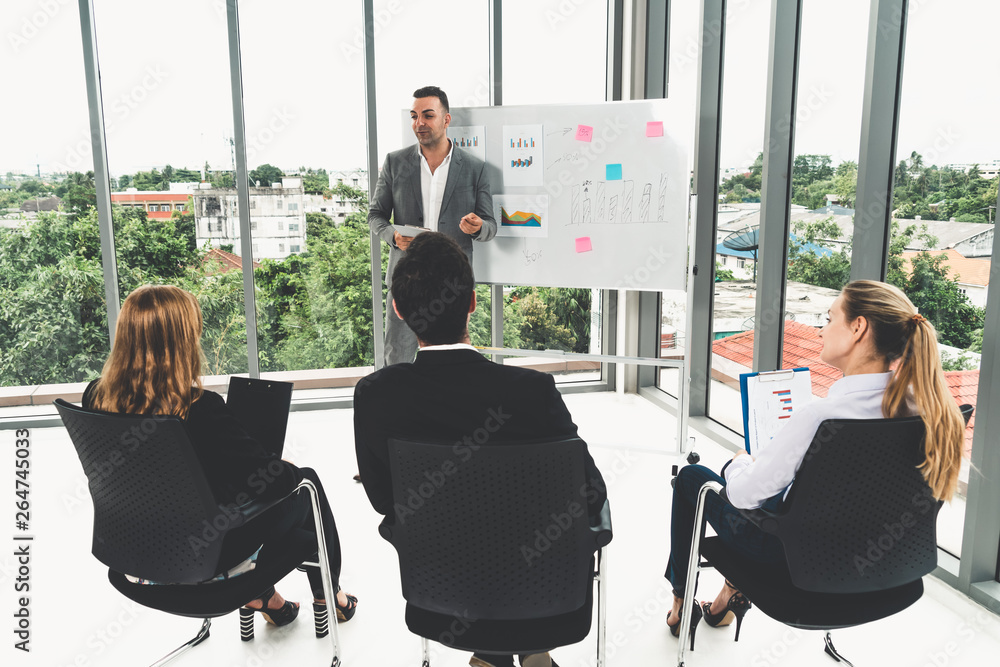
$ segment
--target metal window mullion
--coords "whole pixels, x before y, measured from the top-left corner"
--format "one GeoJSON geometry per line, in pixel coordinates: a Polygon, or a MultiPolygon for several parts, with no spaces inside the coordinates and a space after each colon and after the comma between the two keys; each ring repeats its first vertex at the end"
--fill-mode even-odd
{"type": "Polygon", "coordinates": [[[872,0],[869,24],[862,123],[857,182],[850,280],[866,279],[884,280],[890,240],[892,201],[906,27],[907,0],[872,0]]]}
{"type": "MultiPolygon", "coordinates": [[[[987,298],[976,410],[961,557],[959,572],[960,589],[977,598],[974,585],[996,581],[1000,547],[1000,491],[1000,448],[995,437],[988,437],[1000,427],[998,404],[1000,400],[1000,306],[1000,289],[991,289],[987,298]]],[[[1000,234],[993,234],[993,257],[1000,256],[1000,234]]],[[[997,610],[1000,606],[1000,600],[979,600],[997,610]]]]}
{"type": "Polygon", "coordinates": [[[669,0],[647,0],[645,31],[645,98],[668,98],[669,62],[669,27],[670,5],[669,0]]]}
{"type": "MultiPolygon", "coordinates": [[[[503,69],[502,46],[502,0],[490,0],[488,9],[489,35],[490,106],[502,106],[502,73],[503,69]]],[[[491,295],[491,338],[492,346],[498,348],[506,347],[503,333],[504,317],[503,284],[490,285],[491,295]]],[[[503,363],[504,356],[495,354],[491,356],[494,362],[503,363]]]]}
{"type": "Polygon", "coordinates": [[[253,260],[249,197],[249,181],[246,152],[246,134],[244,109],[238,10],[238,0],[227,0],[228,39],[234,126],[234,142],[236,165],[235,184],[237,189],[241,250],[241,265],[243,278],[244,307],[246,322],[247,357],[250,378],[260,377],[254,285],[253,260]]]}
{"type": "Polygon", "coordinates": [[[617,101],[622,99],[623,56],[624,0],[608,0],[607,38],[606,43],[607,54],[606,61],[606,101],[617,101]]]}
{"type": "Polygon", "coordinates": [[[695,416],[706,415],[709,403],[712,356],[712,326],[714,302],[714,274],[716,235],[722,92],[724,59],[726,0],[701,0],[701,48],[699,54],[699,71],[694,166],[694,194],[697,198],[694,216],[694,262],[690,285],[690,329],[686,334],[690,376],[689,413],[695,416]]]}
{"type": "MultiPolygon", "coordinates": [[[[646,0],[646,19],[644,25],[644,84],[643,99],[667,98],[668,63],[669,59],[669,0],[646,0]]],[[[641,292],[638,301],[639,314],[638,329],[638,356],[659,357],[660,341],[660,325],[662,297],[662,292],[641,292]]],[[[636,370],[636,388],[655,385],[659,369],[655,367],[641,367],[636,370]]]]}
{"type": "Polygon", "coordinates": [[[759,233],[759,264],[757,271],[753,365],[755,371],[775,370],[781,367],[785,305],[787,260],[797,87],[801,26],[802,0],[772,0],[762,184],[762,200],[759,233]]]}
{"type": "MultiPolygon", "coordinates": [[[[369,187],[369,203],[374,196],[379,174],[379,161],[377,133],[376,84],[375,61],[375,24],[373,0],[363,0],[363,8],[365,64],[364,72],[366,119],[366,132],[368,155],[369,187]]],[[[384,364],[384,317],[382,293],[383,276],[381,270],[381,239],[370,231],[371,290],[372,294],[374,369],[380,369],[384,364]]]]}
{"type": "Polygon", "coordinates": [[[89,114],[100,241],[110,344],[114,343],[116,325],[120,307],[120,300],[114,232],[112,216],[110,183],[100,70],[96,33],[96,20],[91,0],[79,0],[80,19],[89,114]]]}
{"type": "MultiPolygon", "coordinates": [[[[607,7],[606,58],[606,101],[620,101],[622,97],[623,61],[624,0],[608,0],[607,7]]],[[[602,290],[601,352],[608,355],[617,353],[617,327],[619,294],[618,290],[602,290]]],[[[601,378],[607,385],[609,391],[615,391],[617,384],[617,364],[605,362],[601,364],[601,378]]]]}

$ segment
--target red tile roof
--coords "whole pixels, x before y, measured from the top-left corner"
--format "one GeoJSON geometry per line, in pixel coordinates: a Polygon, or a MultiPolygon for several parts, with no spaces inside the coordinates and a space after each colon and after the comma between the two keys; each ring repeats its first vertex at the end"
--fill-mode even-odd
{"type": "MultiPolygon", "coordinates": [[[[950,391],[959,404],[969,404],[976,407],[980,370],[948,371],[944,373],[946,383],[950,391]]],[[[965,431],[965,448],[964,455],[967,459],[971,455],[972,440],[975,418],[974,412],[965,431]]]]}
{"type": "MultiPolygon", "coordinates": [[[[843,375],[839,370],[820,361],[819,357],[823,344],[818,334],[819,329],[792,321],[785,321],[785,329],[782,368],[810,367],[813,395],[820,397],[825,397],[833,383],[843,375]]],[[[721,356],[747,368],[748,373],[753,365],[754,331],[749,331],[718,340],[713,343],[713,353],[721,356]]],[[[946,384],[958,404],[976,405],[979,380],[979,370],[949,371],[944,372],[946,384]]],[[[973,414],[965,433],[965,458],[970,456],[975,416],[973,414]]]]}
{"type": "MultiPolygon", "coordinates": [[[[236,269],[238,270],[242,268],[242,262],[241,257],[232,253],[217,248],[213,248],[204,256],[203,263],[214,262],[219,265],[218,273],[224,273],[236,269]]],[[[255,261],[252,264],[253,268],[257,268],[261,265],[255,261]]]]}
{"type": "MultiPolygon", "coordinates": [[[[833,383],[843,375],[839,370],[820,361],[819,356],[822,346],[816,327],[801,324],[794,321],[786,321],[785,326],[782,368],[810,367],[813,392],[816,396],[825,397],[833,383]]],[[[718,340],[713,343],[713,353],[722,356],[750,369],[753,365],[754,331],[749,331],[718,340]]]]}
{"type": "MultiPolygon", "coordinates": [[[[966,258],[953,248],[940,251],[932,251],[927,253],[935,257],[942,256],[946,258],[944,264],[947,268],[947,277],[967,284],[985,286],[989,285],[991,266],[991,259],[974,259],[966,258]]],[[[903,262],[903,271],[909,275],[912,271],[911,265],[912,259],[920,254],[916,252],[905,252],[901,255],[903,262]]]]}

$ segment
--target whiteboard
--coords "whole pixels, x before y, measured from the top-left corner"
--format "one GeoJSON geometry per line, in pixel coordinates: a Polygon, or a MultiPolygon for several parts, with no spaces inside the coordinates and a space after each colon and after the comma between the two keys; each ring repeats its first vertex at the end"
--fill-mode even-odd
{"type": "MultiPolygon", "coordinates": [[[[655,291],[686,288],[688,197],[690,174],[689,162],[666,99],[584,105],[550,105],[452,108],[449,138],[487,161],[499,235],[488,243],[475,243],[473,256],[476,281],[483,283],[561,287],[620,288],[655,291]]],[[[403,110],[403,136],[405,145],[415,144],[408,110],[403,110]]]]}

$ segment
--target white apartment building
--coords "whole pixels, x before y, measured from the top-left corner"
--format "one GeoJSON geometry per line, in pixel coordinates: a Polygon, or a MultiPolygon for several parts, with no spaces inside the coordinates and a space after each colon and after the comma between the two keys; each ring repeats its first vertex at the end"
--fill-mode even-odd
{"type": "MultiPolygon", "coordinates": [[[[341,198],[335,193],[331,199],[327,199],[321,195],[305,195],[305,207],[307,212],[317,212],[325,214],[332,218],[335,224],[339,224],[345,220],[347,215],[356,211],[357,207],[348,200],[341,198]]],[[[339,184],[344,184],[367,193],[369,188],[368,171],[360,169],[329,172],[329,186],[332,190],[339,184]]]]}
{"type": "MultiPolygon", "coordinates": [[[[281,259],[304,251],[306,238],[305,197],[301,177],[283,177],[281,184],[274,184],[269,187],[250,187],[249,192],[250,213],[253,259],[281,259]]],[[[240,233],[237,189],[233,188],[214,188],[203,182],[200,187],[192,193],[195,216],[197,241],[200,247],[207,243],[214,247],[233,243],[235,253],[240,254],[240,233]]]]}
{"type": "MultiPolygon", "coordinates": [[[[979,173],[982,178],[991,179],[996,178],[1000,173],[1000,160],[992,160],[992,161],[978,164],[979,173]]],[[[974,163],[953,163],[946,166],[957,171],[968,172],[972,167],[974,163]]]]}

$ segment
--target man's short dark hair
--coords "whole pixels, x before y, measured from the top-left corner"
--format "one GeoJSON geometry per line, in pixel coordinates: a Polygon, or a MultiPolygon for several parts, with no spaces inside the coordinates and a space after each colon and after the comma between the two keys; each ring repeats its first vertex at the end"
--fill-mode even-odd
{"type": "Polygon", "coordinates": [[[461,341],[467,333],[467,318],[475,284],[472,268],[467,257],[456,241],[441,232],[424,232],[415,237],[396,265],[391,282],[391,293],[401,317],[421,341],[430,345],[453,344],[461,341]]]}
{"type": "Polygon", "coordinates": [[[447,95],[442,89],[436,86],[427,86],[417,89],[413,94],[414,99],[429,97],[437,97],[439,100],[445,113],[450,113],[450,109],[447,95]]]}

